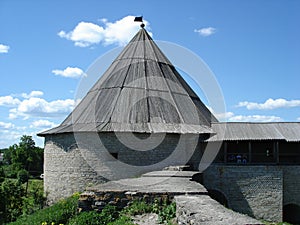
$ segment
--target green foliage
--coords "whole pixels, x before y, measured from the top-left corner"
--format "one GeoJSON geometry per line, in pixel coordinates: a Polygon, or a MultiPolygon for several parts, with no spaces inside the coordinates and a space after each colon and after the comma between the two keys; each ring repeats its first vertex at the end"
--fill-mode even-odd
{"type": "Polygon", "coordinates": [[[0,151],[4,153],[3,160],[0,165],[0,197],[1,201],[0,206],[0,224],[10,222],[16,220],[21,215],[29,214],[42,208],[45,200],[43,190],[43,184],[41,180],[39,185],[30,185],[28,179],[33,176],[43,174],[43,149],[36,147],[32,137],[25,135],[21,137],[19,144],[15,144],[6,149],[0,151]]]}
{"type": "Polygon", "coordinates": [[[157,222],[171,224],[171,219],[175,217],[176,207],[175,203],[167,204],[168,203],[159,204],[158,200],[152,204],[148,204],[143,201],[135,201],[128,207],[119,212],[116,207],[108,205],[99,213],[95,212],[96,211],[77,213],[77,205],[79,194],[78,194],[71,197],[61,201],[47,208],[39,210],[31,215],[25,215],[21,217],[15,222],[9,223],[11,225],[22,225],[27,224],[34,225],[49,224],[47,225],[53,224],[57,225],[61,224],[68,225],[86,225],[90,224],[95,225],[134,225],[131,216],[148,213],[157,213],[159,216],[159,221],[157,222]]]}
{"type": "Polygon", "coordinates": [[[265,225],[292,225],[292,224],[285,222],[274,223],[270,222],[264,222],[265,225]]]}
{"type": "Polygon", "coordinates": [[[167,222],[174,218],[176,215],[176,206],[175,202],[168,204],[167,202],[163,202],[163,204],[159,204],[161,203],[156,199],[155,199],[153,204],[147,204],[146,202],[142,201],[134,201],[130,206],[123,210],[122,215],[132,216],[144,214],[149,213],[154,213],[158,214],[159,218],[159,223],[162,223],[167,222]]]}
{"type": "Polygon", "coordinates": [[[161,207],[161,209],[158,214],[159,216],[159,223],[167,222],[174,218],[175,218],[176,214],[176,204],[177,203],[173,202],[172,203],[168,205],[166,204],[163,205],[163,207],[161,207]]]}
{"type": "Polygon", "coordinates": [[[101,220],[102,224],[108,224],[110,222],[114,221],[119,217],[119,213],[116,208],[115,206],[108,205],[107,204],[103,210],[102,210],[100,214],[101,216],[101,220]]]}
{"type": "Polygon", "coordinates": [[[28,181],[29,177],[29,173],[24,169],[22,169],[18,171],[17,177],[18,181],[22,184],[28,181]]]}
{"type": "Polygon", "coordinates": [[[6,180],[2,182],[0,189],[0,194],[2,205],[1,209],[0,207],[1,220],[0,222],[6,222],[13,221],[22,214],[23,201],[22,196],[26,195],[25,194],[25,191],[23,187],[17,181],[6,179],[6,180]]]}
{"type": "Polygon", "coordinates": [[[26,197],[23,197],[23,215],[27,215],[31,214],[36,211],[42,209],[46,200],[43,189],[43,181],[41,180],[29,180],[29,186],[28,184],[29,189],[26,197]]]}
{"type": "Polygon", "coordinates": [[[5,173],[3,168],[1,166],[0,169],[0,186],[1,184],[5,179],[5,173]]]}
{"type": "Polygon", "coordinates": [[[41,174],[43,170],[43,149],[40,148],[35,146],[35,143],[31,136],[23,135],[20,140],[19,144],[15,144],[9,147],[4,153],[4,165],[10,165],[8,169],[9,174],[6,174],[7,177],[16,178],[18,171],[24,169],[28,171],[33,175],[37,173],[41,174]]]}
{"type": "Polygon", "coordinates": [[[36,212],[31,215],[27,215],[20,218],[15,222],[9,223],[11,225],[23,225],[27,224],[34,225],[40,225],[43,223],[52,224],[50,223],[59,224],[67,224],[69,219],[77,215],[77,211],[78,195],[73,195],[75,196],[70,197],[59,202],[47,208],[40,210],[36,212]]]}
{"type": "Polygon", "coordinates": [[[43,181],[39,180],[29,180],[28,185],[28,192],[26,196],[25,189],[25,184],[22,185],[20,182],[15,179],[7,179],[6,177],[5,181],[0,184],[0,197],[1,201],[0,208],[0,225],[6,222],[10,222],[15,220],[21,215],[30,214],[42,208],[45,200],[43,190],[43,181]]]}
{"type": "Polygon", "coordinates": [[[123,215],[121,215],[118,219],[112,222],[108,223],[108,225],[134,225],[134,223],[133,223],[131,218],[127,216],[123,215]]]}
{"type": "Polygon", "coordinates": [[[149,213],[153,212],[153,206],[143,201],[133,201],[130,206],[124,209],[123,212],[124,214],[132,216],[139,215],[147,213],[149,213]]]}
{"type": "Polygon", "coordinates": [[[98,213],[94,211],[88,212],[83,212],[78,215],[77,216],[72,218],[68,224],[69,225],[85,225],[89,224],[98,225],[104,225],[109,224],[109,223],[114,221],[118,218],[119,214],[119,213],[114,206],[107,205],[101,212],[102,213],[98,213]]]}
{"type": "Polygon", "coordinates": [[[16,169],[14,164],[11,164],[9,165],[6,164],[1,167],[3,170],[6,178],[17,178],[18,169],[16,169]]]}
{"type": "Polygon", "coordinates": [[[15,151],[15,150],[18,146],[19,145],[15,144],[11,146],[4,152],[3,160],[5,165],[6,164],[12,164],[12,157],[11,153],[15,151]]]}
{"type": "Polygon", "coordinates": [[[94,212],[96,211],[93,211],[89,212],[83,212],[72,218],[68,224],[69,225],[86,225],[88,224],[99,225],[103,224],[101,222],[101,218],[100,213],[94,212]]]}

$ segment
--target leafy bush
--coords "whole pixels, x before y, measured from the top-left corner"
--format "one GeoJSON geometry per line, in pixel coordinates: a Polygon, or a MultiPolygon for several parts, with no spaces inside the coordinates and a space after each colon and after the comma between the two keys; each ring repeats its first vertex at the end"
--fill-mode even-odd
{"type": "Polygon", "coordinates": [[[149,213],[154,213],[158,214],[159,218],[159,223],[162,223],[167,222],[174,218],[176,215],[176,206],[175,202],[168,204],[167,202],[163,202],[163,204],[160,204],[158,200],[156,199],[153,204],[147,204],[146,202],[142,201],[135,201],[127,208],[123,210],[122,214],[126,216],[132,216],[144,214],[149,213]]]}
{"type": "Polygon", "coordinates": [[[0,213],[1,217],[0,218],[0,222],[8,222],[16,220],[22,213],[23,201],[22,196],[26,195],[25,194],[25,191],[23,187],[16,181],[15,180],[5,179],[2,183],[0,187],[0,192],[1,202],[0,213]]]}
{"type": "Polygon", "coordinates": [[[2,167],[0,167],[0,185],[5,179],[5,175],[4,171],[2,167]]]}
{"type": "Polygon", "coordinates": [[[153,213],[157,213],[159,216],[159,221],[157,222],[171,224],[170,220],[175,217],[176,209],[175,203],[168,204],[166,203],[160,204],[157,200],[152,204],[148,204],[143,201],[135,201],[128,207],[119,212],[116,207],[108,205],[99,213],[95,212],[96,211],[77,213],[77,206],[79,195],[75,195],[71,197],[61,201],[52,206],[45,209],[40,210],[36,212],[31,215],[23,216],[15,222],[10,223],[10,225],[39,225],[46,224],[50,225],[53,224],[57,225],[61,224],[68,225],[90,225],[88,224],[97,225],[135,225],[132,221],[131,216],[140,214],[153,213]]]}
{"type": "Polygon", "coordinates": [[[73,196],[63,200],[47,208],[40,210],[33,214],[32,215],[24,216],[20,218],[15,222],[10,223],[10,225],[22,225],[26,224],[35,225],[40,225],[43,223],[52,224],[50,223],[59,224],[67,224],[68,220],[77,214],[77,206],[79,195],[73,195],[73,196]]]}
{"type": "Polygon", "coordinates": [[[87,224],[100,225],[102,224],[100,220],[101,218],[100,213],[94,212],[96,211],[93,211],[89,212],[83,212],[72,218],[68,224],[69,225],[85,225],[87,224]]]}
{"type": "Polygon", "coordinates": [[[27,182],[29,178],[29,173],[24,169],[22,169],[18,171],[17,176],[18,181],[22,184],[23,183],[27,182]]]}
{"type": "Polygon", "coordinates": [[[72,218],[68,224],[69,225],[85,225],[89,224],[98,225],[105,225],[116,220],[119,216],[119,212],[117,211],[116,207],[108,205],[100,212],[102,213],[98,213],[94,211],[88,212],[83,212],[72,218]]]}
{"type": "Polygon", "coordinates": [[[153,211],[152,205],[150,205],[143,201],[133,201],[130,205],[130,206],[124,209],[123,212],[124,214],[132,216],[148,213],[154,212],[153,211]]]}
{"type": "Polygon", "coordinates": [[[167,222],[174,218],[175,218],[176,214],[176,203],[174,202],[170,203],[172,204],[166,205],[168,204],[163,205],[163,206],[158,214],[159,216],[159,223],[167,222]]]}
{"type": "Polygon", "coordinates": [[[39,180],[34,180],[30,179],[28,183],[28,191],[27,196],[23,198],[23,213],[24,215],[28,215],[33,213],[38,210],[42,209],[46,200],[46,197],[44,196],[43,185],[43,181],[39,180]]]}
{"type": "Polygon", "coordinates": [[[132,219],[130,217],[123,215],[121,216],[116,220],[113,222],[108,223],[108,225],[135,225],[132,221],[132,219]]]}
{"type": "Polygon", "coordinates": [[[18,168],[15,167],[18,167],[14,164],[9,164],[11,165],[3,165],[2,167],[4,171],[6,179],[7,178],[17,178],[18,168]]]}

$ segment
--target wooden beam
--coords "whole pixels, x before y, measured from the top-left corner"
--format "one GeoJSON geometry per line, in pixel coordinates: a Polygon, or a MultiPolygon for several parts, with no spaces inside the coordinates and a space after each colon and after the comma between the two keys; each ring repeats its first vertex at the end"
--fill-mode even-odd
{"type": "Polygon", "coordinates": [[[227,143],[228,142],[224,141],[224,162],[227,163],[228,156],[227,155],[227,143]]]}
{"type": "Polygon", "coordinates": [[[248,144],[248,151],[249,157],[248,160],[250,164],[252,161],[252,150],[251,141],[249,141],[248,144]]]}

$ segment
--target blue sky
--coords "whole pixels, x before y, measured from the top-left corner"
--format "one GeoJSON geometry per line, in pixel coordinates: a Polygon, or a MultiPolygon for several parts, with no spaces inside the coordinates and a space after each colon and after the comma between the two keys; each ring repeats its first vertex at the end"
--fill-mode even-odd
{"type": "Polygon", "coordinates": [[[42,146],[44,138],[38,138],[34,135],[40,131],[58,125],[70,112],[75,105],[74,96],[81,78],[90,65],[100,56],[119,46],[123,46],[139,29],[138,24],[132,22],[132,16],[143,15],[146,22],[146,29],[152,33],[154,40],[168,41],[187,48],[202,58],[214,73],[222,89],[226,105],[227,113],[219,116],[222,121],[256,121],[260,122],[275,121],[300,121],[300,95],[299,91],[300,71],[300,0],[272,0],[185,1],[102,1],[97,0],[76,1],[0,0],[0,149],[16,143],[23,134],[33,135],[38,145],[42,146]]]}

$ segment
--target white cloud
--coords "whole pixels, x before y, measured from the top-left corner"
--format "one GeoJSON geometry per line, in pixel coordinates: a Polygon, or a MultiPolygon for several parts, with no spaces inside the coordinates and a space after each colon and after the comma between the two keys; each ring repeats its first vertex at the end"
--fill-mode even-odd
{"type": "Polygon", "coordinates": [[[10,47],[6,45],[0,44],[0,53],[8,53],[8,51],[10,47]]]}
{"type": "Polygon", "coordinates": [[[204,27],[206,28],[196,29],[195,28],[194,32],[198,33],[202,36],[207,37],[205,36],[209,36],[215,33],[216,32],[216,28],[210,27],[204,27]]]}
{"type": "MultiPolygon", "coordinates": [[[[105,18],[99,20],[105,25],[101,26],[90,22],[82,22],[78,23],[76,27],[71,31],[67,32],[62,30],[58,34],[61,38],[65,38],[74,42],[76,46],[83,47],[87,47],[96,44],[102,43],[103,45],[116,44],[122,46],[129,42],[130,40],[139,29],[140,24],[134,21],[135,16],[127,16],[123,18],[114,22],[110,22],[105,18]]],[[[150,24],[146,21],[143,22],[147,26],[150,24]]],[[[148,34],[152,35],[151,33],[148,34]]]]}
{"type": "Polygon", "coordinates": [[[278,122],[283,121],[283,119],[277,116],[259,115],[236,115],[232,112],[217,113],[209,107],[208,107],[210,110],[216,117],[219,121],[223,121],[223,122],[227,121],[232,122],[278,122]]]}
{"type": "Polygon", "coordinates": [[[298,117],[297,120],[300,121],[300,117],[298,117]]]}
{"type": "Polygon", "coordinates": [[[213,108],[209,107],[211,106],[206,106],[216,118],[220,121],[225,121],[231,117],[235,115],[234,114],[233,112],[219,112],[219,113],[214,111],[213,108]]]}
{"type": "Polygon", "coordinates": [[[17,107],[10,110],[9,118],[14,119],[18,117],[24,117],[22,118],[27,119],[30,117],[60,117],[65,115],[71,112],[75,105],[75,101],[71,99],[61,100],[57,100],[49,102],[44,99],[40,98],[33,97],[33,98],[26,99],[21,102],[17,107]]]}
{"type": "Polygon", "coordinates": [[[223,121],[228,119],[234,116],[234,113],[230,112],[226,112],[224,113],[214,113],[214,115],[218,120],[223,121]]]}
{"type": "Polygon", "coordinates": [[[283,120],[279,117],[275,116],[257,115],[250,115],[246,116],[242,115],[236,115],[238,116],[233,116],[228,119],[228,121],[233,122],[279,122],[283,120]]]}
{"type": "Polygon", "coordinates": [[[31,91],[28,95],[27,93],[23,93],[20,95],[24,98],[28,98],[26,99],[33,97],[37,97],[42,96],[45,94],[41,91],[31,91]]]}
{"type": "Polygon", "coordinates": [[[99,43],[103,37],[103,27],[97,25],[89,22],[80,22],[75,28],[73,31],[66,33],[65,31],[61,31],[57,34],[62,38],[66,38],[66,39],[74,41],[76,46],[82,47],[86,47],[95,44],[99,43]]]}
{"type": "Polygon", "coordinates": [[[9,146],[15,143],[18,143],[20,138],[24,133],[19,131],[13,130],[0,130],[0,148],[4,148],[9,146]]]}
{"type": "Polygon", "coordinates": [[[14,128],[14,124],[10,123],[2,122],[0,120],[0,129],[9,129],[14,128]]]}
{"type": "Polygon", "coordinates": [[[77,78],[82,77],[87,75],[79,68],[75,67],[67,67],[66,69],[62,70],[52,70],[52,73],[56,74],[54,75],[59,75],[65,77],[73,78],[77,78]]]}
{"type": "Polygon", "coordinates": [[[21,102],[20,100],[11,96],[0,96],[0,106],[13,107],[20,104],[21,102]]]}
{"type": "Polygon", "coordinates": [[[58,125],[50,121],[46,120],[37,120],[33,122],[32,123],[30,126],[30,128],[40,128],[42,129],[47,128],[51,128],[56,126],[58,125]]]}
{"type": "Polygon", "coordinates": [[[237,107],[245,107],[249,110],[256,110],[254,109],[263,110],[270,110],[278,108],[285,108],[296,107],[300,107],[300,100],[288,100],[280,98],[275,100],[271,98],[262,103],[250,102],[247,101],[241,102],[238,103],[237,107]]]}

